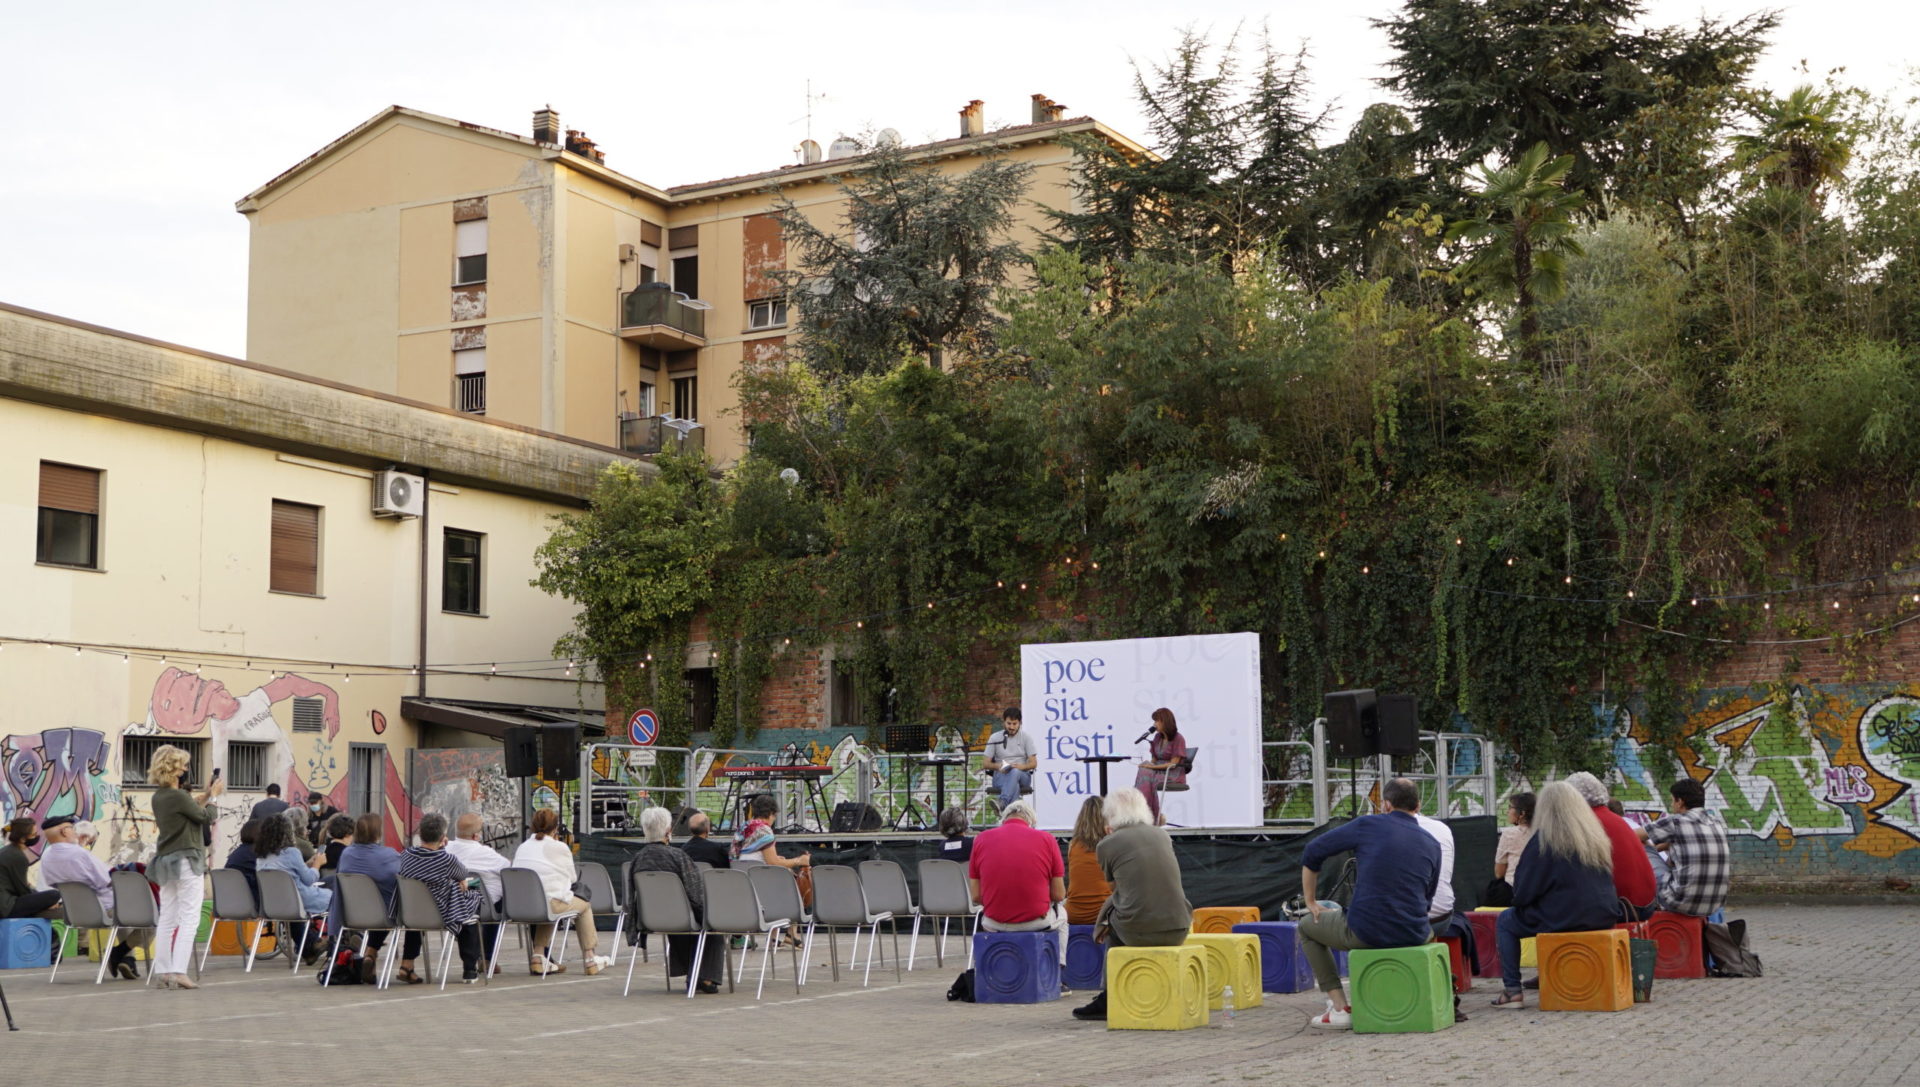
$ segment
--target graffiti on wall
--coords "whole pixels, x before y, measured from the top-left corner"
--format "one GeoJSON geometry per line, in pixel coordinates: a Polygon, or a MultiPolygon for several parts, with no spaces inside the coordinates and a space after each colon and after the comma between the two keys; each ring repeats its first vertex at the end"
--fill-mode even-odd
{"type": "Polygon", "coordinates": [[[416,816],[430,812],[447,816],[450,821],[470,812],[479,814],[483,820],[482,838],[490,843],[516,840],[521,823],[519,784],[506,776],[503,752],[497,748],[453,748],[449,749],[415,749],[411,756],[412,803],[416,816]]]}
{"type": "MultiPolygon", "coordinates": [[[[56,815],[70,815],[83,821],[103,817],[108,805],[117,802],[118,785],[106,782],[112,749],[103,732],[81,728],[52,728],[40,732],[0,737],[0,819],[29,817],[37,822],[56,815]]],[[[38,846],[29,851],[37,856],[38,846]]]]}

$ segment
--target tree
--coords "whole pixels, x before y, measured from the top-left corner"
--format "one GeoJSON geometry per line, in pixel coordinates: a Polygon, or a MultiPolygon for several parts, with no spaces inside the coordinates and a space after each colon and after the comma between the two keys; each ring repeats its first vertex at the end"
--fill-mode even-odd
{"type": "Polygon", "coordinates": [[[952,175],[931,164],[915,163],[898,147],[881,143],[853,162],[839,186],[846,199],[843,219],[832,225],[817,224],[784,194],[776,207],[785,236],[798,253],[797,267],[773,273],[786,288],[797,317],[796,355],[818,374],[833,379],[886,371],[908,356],[939,366],[948,352],[988,353],[999,320],[990,302],[1025,254],[1009,236],[1014,208],[1025,192],[1031,168],[997,157],[966,173],[952,175]]]}
{"type": "Polygon", "coordinates": [[[1477,247],[1461,269],[1461,274],[1470,281],[1515,297],[1519,356],[1537,366],[1544,362],[1544,347],[1540,335],[1538,304],[1555,300],[1564,292],[1564,257],[1581,252],[1574,215],[1583,204],[1582,196],[1565,188],[1574,160],[1570,154],[1550,159],[1547,144],[1539,143],[1505,167],[1483,167],[1475,217],[1454,224],[1449,239],[1477,247]]]}
{"type": "Polygon", "coordinates": [[[1736,164],[1760,184],[1792,190],[1806,196],[1817,207],[1821,201],[1820,188],[1841,183],[1852,156],[1856,128],[1843,116],[1846,96],[1839,92],[1822,92],[1809,85],[1801,85],[1782,98],[1763,92],[1754,97],[1750,109],[1757,127],[1753,131],[1736,135],[1733,144],[1736,164]]]}

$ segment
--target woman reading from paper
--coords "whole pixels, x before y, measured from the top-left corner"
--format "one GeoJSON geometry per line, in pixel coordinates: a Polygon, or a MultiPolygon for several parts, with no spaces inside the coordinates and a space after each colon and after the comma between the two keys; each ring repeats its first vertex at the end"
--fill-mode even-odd
{"type": "Polygon", "coordinates": [[[1151,739],[1148,759],[1139,765],[1135,785],[1145,797],[1155,825],[1164,825],[1164,818],[1160,810],[1160,794],[1169,787],[1184,786],[1186,779],[1185,761],[1188,746],[1178,731],[1174,715],[1170,709],[1163,707],[1152,712],[1151,739]]]}

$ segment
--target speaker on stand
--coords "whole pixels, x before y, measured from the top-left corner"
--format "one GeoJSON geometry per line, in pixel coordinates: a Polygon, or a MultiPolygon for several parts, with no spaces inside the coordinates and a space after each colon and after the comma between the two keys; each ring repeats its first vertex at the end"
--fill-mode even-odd
{"type": "Polygon", "coordinates": [[[526,778],[538,775],[540,756],[540,730],[530,726],[514,726],[506,729],[503,744],[505,775],[510,778],[526,778]]]}

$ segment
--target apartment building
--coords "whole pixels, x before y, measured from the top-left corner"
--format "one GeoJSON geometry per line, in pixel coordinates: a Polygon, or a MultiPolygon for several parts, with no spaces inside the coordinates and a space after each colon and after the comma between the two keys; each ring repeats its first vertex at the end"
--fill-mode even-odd
{"type": "MultiPolygon", "coordinates": [[[[251,225],[248,355],[254,362],[639,453],[692,439],[724,465],[744,452],[735,379],[744,363],[781,357],[789,332],[786,300],[769,272],[787,267],[786,246],[774,211],[784,197],[823,227],[839,225],[844,199],[835,180],[860,166],[860,145],[837,140],[826,153],[805,143],[795,164],[749,175],[661,189],[608,168],[606,152],[548,108],[535,112],[531,138],[395,106],[382,111],[239,201],[251,225]]],[[[1065,119],[1063,107],[1035,94],[1031,124],[986,131],[979,100],[961,109],[957,137],[908,149],[909,156],[940,170],[965,171],[994,153],[1033,167],[1032,180],[1014,227],[1030,241],[1046,224],[1044,209],[1072,206],[1076,155],[1067,137],[1090,135],[1137,154],[1145,150],[1090,118],[1065,119]]]]}

